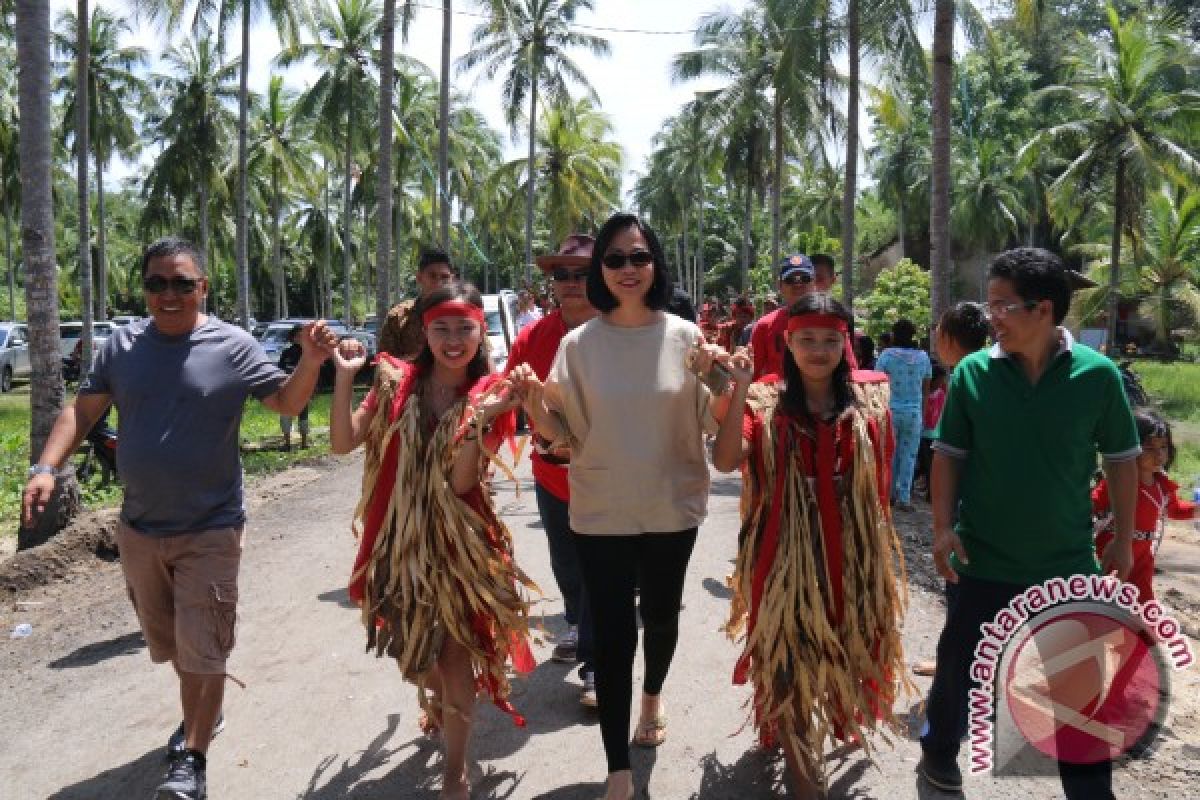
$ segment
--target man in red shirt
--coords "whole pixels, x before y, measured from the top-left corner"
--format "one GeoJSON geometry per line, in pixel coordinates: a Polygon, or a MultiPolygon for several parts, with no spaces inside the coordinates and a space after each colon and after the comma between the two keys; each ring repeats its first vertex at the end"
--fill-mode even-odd
{"type": "MultiPolygon", "coordinates": [[[[550,452],[545,449],[546,441],[533,432],[534,449],[531,458],[539,513],[548,541],[552,570],[563,598],[568,631],[560,637],[552,656],[555,661],[581,664],[580,672],[584,685],[580,698],[581,704],[595,708],[596,701],[592,655],[592,630],[576,548],[570,528],[568,513],[569,493],[567,471],[570,452],[550,452]]],[[[548,276],[558,308],[522,329],[509,352],[505,373],[523,363],[528,364],[542,381],[546,379],[562,340],[568,331],[595,317],[597,313],[586,297],[586,282],[594,241],[590,236],[575,234],[565,240],[557,253],[536,258],[536,263],[548,276]]]]}
{"type": "Polygon", "coordinates": [[[777,310],[763,316],[755,323],[751,338],[754,365],[753,376],[756,381],[768,374],[781,375],[789,308],[803,296],[817,291],[814,266],[811,260],[804,254],[794,254],[784,258],[779,265],[779,290],[782,303],[777,310]]]}

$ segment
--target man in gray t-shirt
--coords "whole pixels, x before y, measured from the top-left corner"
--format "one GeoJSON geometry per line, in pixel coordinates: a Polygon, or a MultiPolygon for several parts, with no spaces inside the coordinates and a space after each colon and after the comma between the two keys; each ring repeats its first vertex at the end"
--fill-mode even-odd
{"type": "Polygon", "coordinates": [[[247,333],[201,312],[208,286],[201,254],[187,241],[168,237],[149,245],[142,258],[143,289],[151,320],[119,328],[102,349],[76,400],[59,417],[23,494],[26,521],[43,512],[55,484],[55,473],[111,404],[118,408],[118,470],[126,489],[116,536],[127,585],[153,662],[171,662],[179,677],[184,719],[168,743],[169,770],[158,797],[201,800],[206,797],[206,751],[219,721],[228,656],[233,647],[244,514],[238,432],[245,400],[252,396],[277,413],[295,415],[306,405],[314,389],[322,362],[332,353],[338,339],[321,321],[306,326],[299,337],[303,355],[291,376],[284,374],[247,333]]]}

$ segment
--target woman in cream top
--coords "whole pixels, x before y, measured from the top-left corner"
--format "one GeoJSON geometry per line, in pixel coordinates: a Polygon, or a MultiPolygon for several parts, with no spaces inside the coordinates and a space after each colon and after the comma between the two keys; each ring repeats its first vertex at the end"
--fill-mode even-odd
{"type": "Polygon", "coordinates": [[[638,589],[644,634],[645,677],[634,744],[654,747],[667,736],[661,693],[678,638],[678,619],[686,569],[699,527],[706,515],[709,480],[703,434],[717,430],[709,410],[710,392],[684,364],[689,351],[703,338],[698,326],[663,311],[672,293],[662,248],[652,230],[632,214],[615,214],[598,233],[587,280],[588,298],[601,315],[570,332],[563,340],[544,387],[527,367],[517,367],[510,378],[542,435],[571,450],[569,515],[596,627],[596,685],[602,735],[609,772],[606,800],[628,800],[634,793],[629,754],[633,662],[636,650],[638,589]]]}

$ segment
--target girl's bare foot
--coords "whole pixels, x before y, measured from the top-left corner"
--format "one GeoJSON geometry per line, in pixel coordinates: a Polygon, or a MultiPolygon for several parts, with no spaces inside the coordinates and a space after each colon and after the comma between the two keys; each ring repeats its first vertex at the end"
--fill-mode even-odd
{"type": "Polygon", "coordinates": [[[606,794],[604,800],[633,800],[635,795],[632,776],[632,772],[627,770],[610,773],[607,780],[606,794]]]}

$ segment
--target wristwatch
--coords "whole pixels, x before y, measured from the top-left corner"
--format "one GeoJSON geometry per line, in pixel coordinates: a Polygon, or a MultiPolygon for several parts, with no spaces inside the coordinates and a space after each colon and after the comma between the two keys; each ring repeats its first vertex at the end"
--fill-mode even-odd
{"type": "Polygon", "coordinates": [[[37,475],[46,474],[57,476],[58,472],[57,468],[49,465],[41,464],[36,464],[29,467],[27,474],[28,477],[31,478],[37,475]]]}

